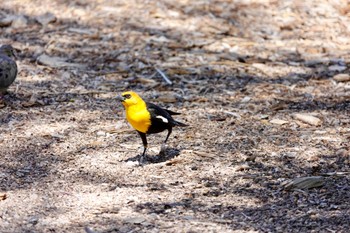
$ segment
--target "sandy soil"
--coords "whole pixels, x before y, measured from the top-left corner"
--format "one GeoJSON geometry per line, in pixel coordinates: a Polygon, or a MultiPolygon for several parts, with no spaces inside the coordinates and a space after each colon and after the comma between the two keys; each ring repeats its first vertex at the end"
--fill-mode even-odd
{"type": "Polygon", "coordinates": [[[0,44],[10,43],[19,50],[17,62],[21,72],[0,106],[0,232],[212,232],[348,232],[350,220],[350,119],[350,79],[349,75],[350,53],[350,6],[347,1],[315,0],[308,1],[226,0],[195,1],[91,0],[69,1],[65,0],[11,0],[0,4],[0,44]],[[137,159],[142,151],[142,141],[126,122],[122,106],[114,99],[117,94],[130,89],[139,92],[146,100],[182,113],[175,118],[191,126],[184,128],[174,128],[165,155],[158,155],[165,133],[149,136],[148,163],[138,167],[137,159]],[[296,185],[289,189],[285,188],[297,178],[317,176],[318,186],[307,189],[296,185]],[[162,74],[169,78],[171,84],[166,82],[162,74]]]}

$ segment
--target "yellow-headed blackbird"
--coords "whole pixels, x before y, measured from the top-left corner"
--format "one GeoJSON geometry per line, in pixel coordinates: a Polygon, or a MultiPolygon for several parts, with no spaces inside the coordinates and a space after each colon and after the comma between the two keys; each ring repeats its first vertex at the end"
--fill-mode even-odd
{"type": "Polygon", "coordinates": [[[174,126],[179,126],[183,127],[187,125],[177,121],[172,118],[172,115],[177,115],[181,114],[160,107],[154,104],[145,102],[138,94],[132,91],[122,92],[122,95],[118,98],[122,103],[125,108],[126,112],[126,117],[128,121],[132,126],[139,134],[142,140],[144,148],[141,158],[141,160],[144,156],[148,145],[146,135],[148,134],[152,134],[161,132],[165,130],[169,130],[164,143],[166,143],[171,133],[174,126]]]}

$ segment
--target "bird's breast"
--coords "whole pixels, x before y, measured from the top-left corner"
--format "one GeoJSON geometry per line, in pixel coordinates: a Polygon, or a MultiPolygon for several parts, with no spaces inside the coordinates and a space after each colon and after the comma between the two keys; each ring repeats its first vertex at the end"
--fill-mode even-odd
{"type": "Polygon", "coordinates": [[[151,117],[150,113],[146,110],[139,110],[131,108],[129,108],[126,112],[126,116],[128,121],[132,126],[132,127],[141,132],[146,133],[147,133],[148,130],[151,124],[151,117]]]}

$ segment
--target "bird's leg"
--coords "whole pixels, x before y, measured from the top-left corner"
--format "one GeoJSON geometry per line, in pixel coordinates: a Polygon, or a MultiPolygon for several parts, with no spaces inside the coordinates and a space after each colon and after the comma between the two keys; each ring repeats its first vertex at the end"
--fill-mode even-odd
{"type": "Polygon", "coordinates": [[[144,146],[144,150],[140,158],[140,161],[139,161],[141,165],[144,161],[145,155],[145,153],[147,149],[148,144],[147,141],[146,134],[138,131],[139,134],[142,140],[143,146],[144,146]]]}
{"type": "Polygon", "coordinates": [[[172,132],[172,128],[168,128],[168,133],[165,140],[161,146],[160,154],[163,154],[165,152],[166,148],[166,143],[169,137],[172,132]]]}
{"type": "Polygon", "coordinates": [[[164,145],[166,143],[169,137],[172,132],[172,128],[168,128],[168,133],[166,139],[165,138],[164,145]]]}

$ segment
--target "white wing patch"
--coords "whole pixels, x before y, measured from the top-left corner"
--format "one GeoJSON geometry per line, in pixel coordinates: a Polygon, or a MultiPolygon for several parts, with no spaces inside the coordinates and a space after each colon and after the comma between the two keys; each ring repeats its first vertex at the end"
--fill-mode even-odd
{"type": "Polygon", "coordinates": [[[155,117],[161,119],[164,123],[168,123],[168,119],[167,119],[164,117],[159,115],[155,117]]]}

